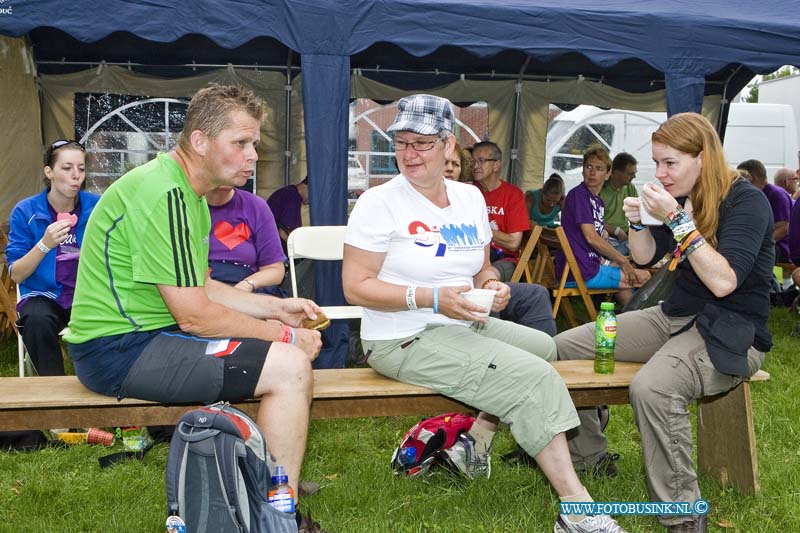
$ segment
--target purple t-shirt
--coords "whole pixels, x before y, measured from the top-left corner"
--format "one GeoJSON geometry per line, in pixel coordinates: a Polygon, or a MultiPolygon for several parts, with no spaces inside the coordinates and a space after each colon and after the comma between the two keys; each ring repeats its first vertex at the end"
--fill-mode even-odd
{"type": "Polygon", "coordinates": [[[285,229],[288,233],[302,225],[301,216],[301,208],[303,200],[295,185],[289,185],[274,192],[267,201],[277,224],[279,228],[285,229]]]}
{"type": "MultiPolygon", "coordinates": [[[[584,182],[575,187],[567,194],[562,212],[561,223],[585,282],[598,274],[602,258],[590,245],[583,235],[580,224],[593,224],[597,233],[601,236],[604,226],[604,204],[601,198],[591,193],[584,182]]],[[[555,257],[556,275],[560,276],[567,261],[562,251],[558,251],[555,257]]]]}
{"type": "MultiPolygon", "coordinates": [[[[56,249],[56,260],[55,279],[62,287],[61,293],[56,300],[57,304],[64,309],[70,309],[72,305],[77,274],[80,249],[80,245],[77,239],[76,232],[76,226],[72,226],[69,233],[61,243],[59,243],[56,249]]],[[[48,209],[51,219],[51,223],[57,221],[58,214],[48,202],[48,209]]],[[[76,221],[80,214],[80,207],[79,205],[70,213],[76,216],[76,221]]]]}
{"type": "MultiPolygon", "coordinates": [[[[768,184],[764,187],[763,191],[767,198],[772,209],[773,219],[776,224],[782,221],[790,222],[790,216],[792,208],[791,198],[785,190],[772,184],[768,184]]],[[[789,237],[787,236],[776,242],[776,260],[786,260],[790,257],[789,242],[789,237]]]]}
{"type": "Polygon", "coordinates": [[[790,219],[789,234],[788,238],[789,240],[790,253],[789,257],[792,262],[800,262],[800,201],[796,201],[792,207],[790,219]]]}
{"type": "Polygon", "coordinates": [[[265,266],[285,260],[274,218],[264,199],[246,191],[235,189],[235,194],[229,202],[221,206],[209,206],[212,223],[212,228],[209,241],[209,261],[224,261],[236,263],[248,267],[254,272],[265,266]]]}

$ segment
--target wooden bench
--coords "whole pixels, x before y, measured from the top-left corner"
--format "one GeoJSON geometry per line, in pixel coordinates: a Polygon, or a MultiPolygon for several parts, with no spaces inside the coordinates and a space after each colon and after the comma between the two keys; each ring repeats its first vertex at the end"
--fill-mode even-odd
{"type": "MultiPolygon", "coordinates": [[[[53,377],[0,377],[0,430],[15,430],[57,427],[109,427],[127,425],[173,424],[190,406],[171,406],[135,399],[125,399],[121,401],[89,391],[73,376],[53,377]]],[[[406,384],[386,378],[368,369],[314,370],[314,399],[311,410],[311,418],[345,418],[400,415],[424,415],[468,408],[426,388],[406,384]]],[[[758,470],[749,383],[745,382],[729,393],[701,400],[698,411],[698,460],[700,471],[711,474],[724,485],[732,484],[744,492],[754,493],[759,491],[758,470]]],[[[610,375],[594,374],[592,361],[561,361],[553,363],[566,383],[576,407],[628,404],[628,387],[641,364],[617,362],[615,373],[610,375]]],[[[237,405],[252,416],[256,417],[257,401],[250,401],[237,405]]],[[[751,381],[763,381],[770,378],[766,372],[760,371],[751,381]]]]}

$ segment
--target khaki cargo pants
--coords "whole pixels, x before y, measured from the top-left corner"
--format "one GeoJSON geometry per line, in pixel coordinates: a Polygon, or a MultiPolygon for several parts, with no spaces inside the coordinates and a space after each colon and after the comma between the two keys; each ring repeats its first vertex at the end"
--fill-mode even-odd
{"type": "Polygon", "coordinates": [[[555,345],[550,335],[527,327],[490,317],[487,324],[469,327],[459,326],[431,326],[411,337],[385,341],[362,341],[370,366],[383,375],[407,383],[428,387],[446,396],[498,417],[509,425],[515,440],[532,456],[536,456],[557,434],[578,426],[579,420],[565,383],[549,361],[555,360],[555,345]]]}
{"type": "MultiPolygon", "coordinates": [[[[692,502],[701,497],[692,458],[693,440],[688,406],[689,402],[730,390],[741,382],[742,378],[719,373],[712,365],[703,340],[695,326],[675,336],[693,317],[669,317],[662,312],[659,305],[651,308],[618,315],[618,329],[615,353],[615,360],[646,363],[635,377],[630,387],[630,398],[636,423],[640,432],[643,458],[651,501],[692,502]]],[[[573,463],[583,466],[592,466],[606,451],[607,441],[601,430],[597,409],[579,409],[581,426],[567,434],[573,463]]],[[[588,323],[555,336],[560,360],[594,359],[595,323],[588,323]]],[[[763,363],[765,354],[751,347],[748,353],[748,363],[751,373],[755,373],[763,363]]],[[[660,522],[666,526],[681,523],[686,517],[660,517],[660,522]]]]}

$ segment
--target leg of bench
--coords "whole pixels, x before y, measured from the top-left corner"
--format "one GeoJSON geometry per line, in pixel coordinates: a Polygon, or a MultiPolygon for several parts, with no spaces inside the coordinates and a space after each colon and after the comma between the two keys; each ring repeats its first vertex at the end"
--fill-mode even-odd
{"type": "Polygon", "coordinates": [[[698,463],[700,471],[712,475],[724,486],[732,484],[744,493],[758,493],[760,488],[757,457],[749,383],[745,382],[727,393],[703,399],[698,403],[698,463]]]}

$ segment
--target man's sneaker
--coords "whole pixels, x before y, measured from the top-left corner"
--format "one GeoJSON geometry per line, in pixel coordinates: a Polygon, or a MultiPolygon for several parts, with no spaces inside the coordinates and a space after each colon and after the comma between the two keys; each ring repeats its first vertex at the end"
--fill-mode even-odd
{"type": "Polygon", "coordinates": [[[297,510],[298,533],[327,533],[327,531],[322,529],[319,523],[315,522],[311,517],[310,511],[308,514],[302,514],[297,510]]]}
{"type": "Polygon", "coordinates": [[[534,458],[529,455],[521,446],[517,445],[517,448],[513,451],[501,456],[501,461],[511,464],[517,464],[531,467],[532,468],[537,468],[538,466],[534,458]]]}
{"type": "Polygon", "coordinates": [[[597,412],[601,427],[601,433],[602,431],[604,434],[610,420],[610,410],[608,405],[597,406],[597,412]]]}
{"type": "Polygon", "coordinates": [[[321,490],[321,486],[319,483],[308,481],[299,481],[298,491],[300,496],[305,497],[313,495],[317,493],[321,490]]]}
{"type": "Polygon", "coordinates": [[[707,533],[707,516],[703,515],[693,519],[674,525],[668,527],[668,533],[707,533]]]}
{"type": "Polygon", "coordinates": [[[442,450],[442,459],[447,466],[456,471],[460,472],[470,479],[475,479],[479,477],[484,477],[489,478],[491,473],[491,449],[485,453],[477,453],[474,448],[475,443],[473,437],[467,433],[461,433],[457,438],[455,443],[449,448],[442,450]]]}
{"type": "Polygon", "coordinates": [[[576,469],[582,472],[590,472],[595,477],[605,477],[612,478],[617,476],[618,472],[616,465],[616,461],[621,457],[618,453],[605,453],[592,465],[576,469]]]}
{"type": "Polygon", "coordinates": [[[559,515],[554,527],[554,533],[628,533],[613,519],[607,515],[603,515],[587,516],[579,522],[575,523],[571,522],[565,515],[559,515]]]}

